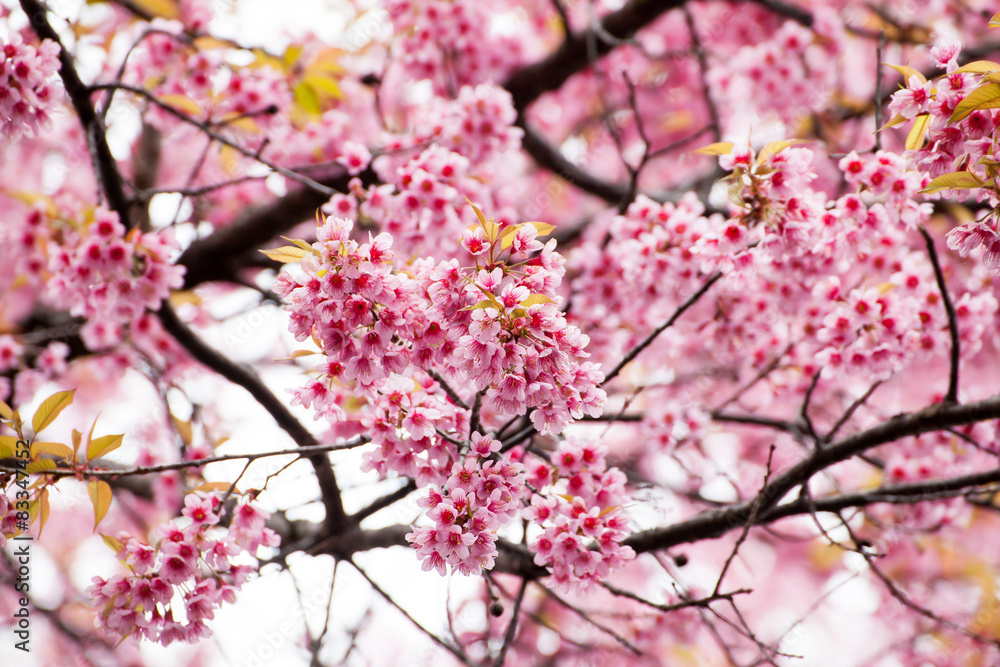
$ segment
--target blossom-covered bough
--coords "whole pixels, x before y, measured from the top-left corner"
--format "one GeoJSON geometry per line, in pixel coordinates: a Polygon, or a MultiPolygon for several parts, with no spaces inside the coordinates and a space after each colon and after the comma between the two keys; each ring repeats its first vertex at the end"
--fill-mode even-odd
{"type": "Polygon", "coordinates": [[[0,658],[36,656],[41,664],[146,664],[156,642],[189,664],[235,664],[870,665],[994,665],[1000,658],[1000,381],[1000,213],[1000,18],[986,2],[777,2],[399,0],[344,4],[339,43],[302,33],[267,49],[232,27],[240,6],[196,0],[128,0],[66,6],[26,0],[0,4],[0,612],[13,622],[0,658]],[[255,633],[237,615],[245,598],[280,589],[298,594],[301,608],[255,633]],[[444,608],[410,592],[448,589],[444,608]]]}

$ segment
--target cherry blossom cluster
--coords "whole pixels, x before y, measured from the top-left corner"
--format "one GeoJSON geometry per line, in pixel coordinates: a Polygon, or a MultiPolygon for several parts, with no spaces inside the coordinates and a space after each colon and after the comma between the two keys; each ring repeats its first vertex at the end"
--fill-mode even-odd
{"type": "Polygon", "coordinates": [[[463,156],[476,166],[501,157],[505,158],[520,147],[524,131],[514,125],[518,115],[514,108],[511,93],[494,84],[480,84],[475,86],[463,86],[454,100],[435,98],[432,103],[421,107],[414,114],[414,138],[420,141],[433,142],[463,156]]]}
{"type": "MultiPolygon", "coordinates": [[[[728,103],[723,105],[726,110],[744,109],[749,102],[757,112],[773,112],[795,132],[796,125],[814,109],[822,106],[837,73],[833,56],[838,52],[839,42],[815,35],[814,31],[793,21],[786,21],[779,29],[749,42],[730,57],[721,59],[713,65],[709,72],[709,79],[720,97],[728,103]]],[[[821,25],[816,28],[829,36],[839,33],[833,26],[821,25]]]]}
{"type": "Polygon", "coordinates": [[[388,379],[362,416],[361,423],[377,448],[364,454],[363,470],[372,470],[384,478],[389,471],[417,480],[420,485],[431,483],[442,485],[449,476],[452,462],[460,457],[453,440],[441,434],[468,432],[466,412],[448,400],[442,399],[439,384],[426,374],[418,373],[414,377],[394,376],[388,379]]]}
{"type": "Polygon", "coordinates": [[[589,338],[567,322],[556,304],[560,298],[556,292],[564,273],[563,258],[556,253],[554,239],[543,245],[536,239],[538,231],[534,223],[509,226],[502,230],[492,221],[483,221],[463,234],[462,245],[475,259],[474,269],[463,269],[455,259],[432,267],[428,261],[417,265],[416,275],[430,303],[430,316],[438,319],[455,347],[447,362],[472,381],[477,391],[485,391],[485,405],[502,415],[521,415],[531,408],[531,421],[540,433],[558,433],[573,419],[598,415],[606,395],[600,387],[604,377],[598,366],[586,360],[589,338]],[[535,260],[524,261],[537,252],[535,260]]]}
{"type": "Polygon", "coordinates": [[[52,110],[62,97],[63,86],[54,79],[60,67],[59,56],[60,46],[51,40],[42,40],[38,47],[25,43],[20,33],[14,32],[6,39],[0,38],[0,121],[0,133],[9,140],[15,140],[27,134],[37,134],[40,128],[50,124],[52,110]]]}
{"type": "Polygon", "coordinates": [[[491,34],[491,16],[497,9],[472,0],[418,2],[413,0],[392,0],[388,8],[396,33],[405,36],[394,43],[394,54],[409,80],[430,79],[440,91],[445,91],[450,84],[464,85],[503,79],[512,67],[523,58],[522,40],[507,34],[491,34]]]}
{"type": "Polygon", "coordinates": [[[542,532],[529,545],[537,565],[550,567],[555,582],[561,585],[585,587],[587,583],[605,580],[610,573],[635,556],[633,548],[620,544],[627,534],[628,520],[623,507],[630,499],[624,473],[606,464],[607,446],[566,438],[551,455],[551,462],[540,460],[528,465],[525,473],[527,485],[539,491],[532,496],[530,506],[521,515],[542,528],[542,532]]]}
{"type": "MultiPolygon", "coordinates": [[[[418,316],[414,313],[413,284],[393,271],[392,237],[384,232],[363,245],[350,238],[354,223],[346,219],[331,217],[317,228],[317,239],[301,262],[302,274],[295,276],[287,272],[279,277],[274,290],[288,302],[291,315],[290,330],[300,342],[312,337],[320,344],[326,359],[321,369],[321,380],[352,381],[358,395],[373,397],[391,374],[404,372],[409,367],[413,324],[418,316]]],[[[297,401],[334,421],[341,416],[340,408],[330,400],[330,394],[314,383],[309,392],[297,394],[297,401]]]]}
{"type": "Polygon", "coordinates": [[[603,376],[596,365],[586,361],[588,338],[566,322],[557,305],[557,289],[565,269],[552,240],[542,247],[535,224],[508,226],[503,233],[492,219],[466,231],[462,244],[475,258],[475,267],[463,268],[456,259],[434,265],[431,259],[417,261],[411,273],[393,271],[392,237],[384,233],[362,245],[350,237],[352,221],[330,217],[318,228],[317,240],[301,260],[302,274],[281,274],[275,291],[289,303],[290,329],[299,341],[312,337],[321,346],[326,358],[320,368],[320,380],[295,398],[330,419],[340,415],[328,387],[333,379],[353,385],[357,394],[373,399],[392,374],[403,375],[412,363],[428,367],[434,365],[461,382],[469,381],[485,395],[484,405],[502,415],[522,415],[532,408],[531,421],[543,433],[558,433],[571,419],[599,413],[605,394],[599,387],[603,376]]]}
{"type": "MultiPolygon", "coordinates": [[[[284,74],[276,69],[267,65],[242,68],[225,68],[223,57],[224,51],[216,50],[190,53],[184,62],[178,65],[173,75],[155,89],[154,93],[168,101],[179,99],[189,100],[202,109],[203,113],[193,114],[198,121],[207,118],[222,120],[252,114],[254,124],[264,127],[275,122],[278,114],[286,110],[292,100],[284,74]],[[271,106],[277,113],[263,113],[271,106]],[[220,77],[220,71],[227,76],[220,77]]],[[[159,119],[160,124],[175,124],[177,119],[153,108],[151,118],[159,119]]],[[[182,108],[186,113],[192,110],[182,108]]]]}
{"type": "Polygon", "coordinates": [[[424,570],[436,569],[442,575],[446,574],[448,564],[467,576],[493,568],[497,552],[497,529],[510,522],[520,508],[525,489],[522,464],[499,457],[501,442],[474,431],[471,438],[470,450],[464,459],[455,461],[446,480],[441,487],[432,486],[419,504],[428,508],[427,516],[436,523],[433,527],[416,528],[405,537],[416,549],[424,570]]]}
{"type": "Polygon", "coordinates": [[[376,170],[385,177],[386,182],[353,195],[335,195],[325,210],[332,215],[348,216],[357,211],[361,216],[378,222],[381,230],[392,235],[394,244],[411,253],[426,248],[454,242],[454,238],[475,219],[465,202],[465,197],[480,198],[485,192],[481,182],[474,178],[469,160],[458,152],[450,151],[441,146],[432,145],[411,159],[403,161],[386,156],[376,161],[376,170]]]}
{"type": "MultiPolygon", "coordinates": [[[[904,74],[907,84],[893,95],[889,107],[892,117],[888,126],[904,123],[912,124],[907,156],[919,171],[935,179],[928,184],[928,194],[938,193],[960,200],[973,198],[994,208],[1000,205],[1000,175],[998,169],[1000,154],[996,147],[997,132],[1000,127],[1000,114],[988,104],[962,105],[966,98],[974,101],[981,86],[994,86],[995,65],[959,67],[957,62],[963,46],[958,40],[947,40],[930,49],[936,65],[946,71],[935,82],[926,80],[922,74],[908,67],[896,67],[904,74]]],[[[947,233],[948,246],[964,257],[975,251],[982,263],[995,272],[1000,270],[1000,219],[992,212],[987,216],[960,224],[947,233]]]]}
{"type": "Polygon", "coordinates": [[[46,284],[46,297],[54,304],[88,320],[81,334],[88,347],[95,350],[109,347],[121,341],[126,328],[141,318],[147,309],[156,311],[170,291],[183,285],[184,267],[171,263],[172,256],[178,249],[170,229],[145,233],[134,230],[127,235],[116,214],[103,208],[96,208],[92,220],[83,223],[78,231],[69,233],[63,243],[53,248],[48,265],[50,277],[46,284]]]}
{"type": "Polygon", "coordinates": [[[278,546],[279,537],[264,525],[269,514],[245,501],[236,504],[228,530],[224,531],[218,526],[222,512],[220,495],[193,493],[187,496],[182,514],[189,522],[184,528],[176,518],[155,528],[158,544],[151,546],[123,532],[115,539],[105,538],[117,551],[116,555],[129,570],[129,574],[117,574],[108,579],[95,577],[87,593],[101,610],[95,624],[119,639],[144,638],[166,645],[179,641],[193,643],[212,634],[206,623],[214,618],[215,610],[223,604],[234,602],[238,591],[253,570],[250,566],[230,563],[233,557],[245,551],[254,556],[260,546],[278,546]]]}

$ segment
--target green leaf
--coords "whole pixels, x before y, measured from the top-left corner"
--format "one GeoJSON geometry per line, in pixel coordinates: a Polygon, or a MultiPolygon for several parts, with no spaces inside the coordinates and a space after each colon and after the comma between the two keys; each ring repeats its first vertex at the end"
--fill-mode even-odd
{"type": "Polygon", "coordinates": [[[980,86],[960,102],[957,106],[949,122],[953,123],[963,119],[976,110],[983,109],[996,108],[1000,107],[1000,83],[991,82],[980,86]]]}
{"type": "Polygon", "coordinates": [[[887,63],[881,63],[894,69],[903,75],[907,83],[911,77],[916,76],[922,85],[927,81],[923,74],[917,70],[911,67],[903,65],[894,65],[887,63]]]}
{"type": "Polygon", "coordinates": [[[42,454],[49,454],[66,459],[70,461],[74,460],[74,451],[68,446],[64,444],[56,442],[46,442],[36,441],[31,444],[31,458],[37,458],[42,454]]]}
{"type": "Polygon", "coordinates": [[[904,123],[908,120],[900,114],[896,114],[877,131],[881,131],[890,127],[904,123]]]}
{"type": "Polygon", "coordinates": [[[468,311],[488,308],[492,307],[497,309],[498,305],[495,300],[485,299],[472,306],[465,307],[460,310],[468,310],[468,311]]]}
{"type": "Polygon", "coordinates": [[[309,115],[317,118],[322,115],[322,109],[318,97],[313,89],[306,82],[300,82],[294,89],[294,97],[299,106],[309,115]]]}
{"type": "Polygon", "coordinates": [[[944,174],[932,180],[927,187],[920,191],[922,194],[933,194],[944,190],[953,189],[969,189],[981,187],[985,184],[975,175],[969,172],[962,171],[944,174]]]}
{"type": "Polygon", "coordinates": [[[110,486],[105,482],[101,480],[93,480],[88,483],[88,493],[91,499],[95,513],[95,517],[94,530],[106,514],[110,506],[112,499],[112,492],[110,486]]]}
{"type": "Polygon", "coordinates": [[[123,440],[124,434],[108,435],[91,440],[87,448],[87,460],[92,461],[117,449],[121,446],[123,440]]]}
{"type": "Polygon", "coordinates": [[[57,392],[42,402],[38,409],[35,413],[32,422],[33,429],[36,435],[53,422],[63,409],[72,403],[75,390],[57,392]]]}
{"type": "Polygon", "coordinates": [[[716,142],[692,151],[690,152],[695,153],[709,155],[722,155],[730,153],[733,147],[733,142],[716,142]]]}
{"type": "Polygon", "coordinates": [[[293,263],[301,261],[301,259],[311,254],[312,250],[306,251],[301,248],[292,246],[285,246],[271,250],[258,250],[274,261],[285,263],[293,263]]]}
{"type": "Polygon", "coordinates": [[[764,164],[767,158],[778,153],[786,148],[798,143],[802,143],[803,140],[794,139],[792,140],[786,140],[771,142],[766,145],[761,151],[756,160],[756,164],[759,165],[764,164]]]}
{"type": "Polygon", "coordinates": [[[520,305],[526,308],[539,304],[550,304],[555,302],[548,297],[540,294],[532,294],[520,302],[520,305]]]}
{"type": "Polygon", "coordinates": [[[31,462],[26,466],[25,471],[29,474],[34,474],[56,469],[57,465],[52,459],[38,459],[31,462]]]}
{"type": "Polygon", "coordinates": [[[43,488],[39,497],[39,524],[38,537],[40,537],[48,518],[50,512],[49,499],[49,488],[43,488]]]}
{"type": "Polygon", "coordinates": [[[198,103],[189,97],[181,94],[169,94],[157,98],[158,101],[178,111],[185,113],[194,118],[200,118],[203,114],[202,109],[198,103]]]}
{"type": "Polygon", "coordinates": [[[546,236],[557,228],[553,225],[548,223],[537,221],[523,222],[523,224],[531,225],[536,229],[538,236],[546,236]]]}
{"type": "Polygon", "coordinates": [[[927,130],[929,126],[930,118],[930,114],[923,114],[916,117],[913,125],[906,140],[905,145],[905,150],[917,150],[923,146],[927,130]]]}
{"type": "Polygon", "coordinates": [[[5,401],[0,400],[0,418],[6,421],[10,421],[13,415],[13,411],[9,405],[5,401]]]}
{"type": "Polygon", "coordinates": [[[117,554],[124,549],[124,544],[115,538],[111,536],[103,534],[99,534],[102,539],[106,545],[110,548],[117,554]]]}
{"type": "Polygon", "coordinates": [[[1000,12],[999,12],[993,16],[989,22],[988,28],[1000,28],[1000,12]]]}
{"type": "Polygon", "coordinates": [[[1000,72],[1000,64],[990,61],[973,61],[955,70],[955,73],[975,73],[1000,72]]]}
{"type": "Polygon", "coordinates": [[[17,448],[17,443],[19,439],[15,436],[5,435],[0,435],[0,459],[5,458],[14,458],[17,448]]]}

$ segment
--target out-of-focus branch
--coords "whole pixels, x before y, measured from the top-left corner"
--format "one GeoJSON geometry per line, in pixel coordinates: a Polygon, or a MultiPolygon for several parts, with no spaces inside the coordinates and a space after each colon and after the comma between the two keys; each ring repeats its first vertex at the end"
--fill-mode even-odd
{"type": "Polygon", "coordinates": [[[630,38],[639,30],[651,23],[667,11],[681,7],[685,0],[631,0],[620,9],[605,16],[595,28],[567,35],[566,39],[552,54],[540,61],[522,68],[509,77],[503,86],[512,94],[515,108],[520,112],[545,92],[557,89],[574,74],[589,65],[588,43],[592,45],[596,56],[602,57],[612,50],[623,40],[630,38]],[[616,41],[609,41],[605,36],[609,36],[616,41]]]}
{"type": "MultiPolygon", "coordinates": [[[[307,188],[299,188],[271,202],[249,210],[232,224],[218,230],[209,236],[192,243],[180,256],[178,263],[188,268],[185,277],[185,289],[190,289],[204,282],[233,280],[239,270],[257,261],[256,251],[281,233],[314,216],[318,208],[328,200],[328,196],[307,188]]],[[[337,174],[323,180],[321,184],[332,190],[346,193],[351,176],[344,169],[337,174]]],[[[370,168],[358,175],[365,186],[376,183],[378,178],[370,168]]]]}

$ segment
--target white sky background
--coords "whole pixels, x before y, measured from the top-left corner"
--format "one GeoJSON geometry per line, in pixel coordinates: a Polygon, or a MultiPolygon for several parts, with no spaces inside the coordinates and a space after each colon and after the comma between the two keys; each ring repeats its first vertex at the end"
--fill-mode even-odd
{"type": "MultiPolygon", "coordinates": [[[[289,563],[303,594],[300,604],[287,572],[278,575],[274,566],[265,568],[263,576],[246,584],[235,605],[224,605],[210,625],[216,635],[199,646],[214,656],[213,665],[279,665],[288,666],[308,665],[309,655],[303,648],[304,620],[317,637],[326,616],[332,576],[332,559],[297,556],[289,563]]],[[[235,14],[217,17],[211,32],[280,53],[295,38],[312,35],[326,43],[350,47],[360,43],[359,34],[390,29],[373,12],[344,33],[354,12],[353,3],[317,0],[215,0],[216,7],[235,14]]],[[[349,565],[338,567],[327,648],[320,654],[326,665],[337,665],[346,647],[344,631],[356,625],[370,605],[375,613],[368,632],[390,638],[385,647],[410,645],[407,661],[394,661],[387,655],[356,655],[352,664],[434,665],[433,655],[421,651],[428,641],[376,595],[349,565]]],[[[422,572],[414,553],[394,548],[357,556],[358,563],[432,632],[446,633],[444,611],[450,585],[455,600],[479,580],[457,576],[446,579],[422,572]]],[[[220,329],[205,336],[213,346],[239,362],[278,357],[301,347],[286,331],[287,317],[274,306],[256,307],[256,297],[248,292],[219,301],[214,312],[221,316],[233,316],[220,329]]],[[[280,449],[293,444],[270,417],[239,387],[205,384],[203,396],[188,382],[193,399],[216,406],[225,422],[234,427],[219,454],[280,449]]],[[[315,504],[302,506],[317,492],[311,466],[303,460],[271,482],[261,500],[269,509],[301,506],[290,517],[320,520],[323,509],[315,504]]],[[[349,513],[396,484],[371,485],[372,475],[361,475],[359,452],[337,453],[337,477],[344,489],[349,513]]],[[[81,546],[79,567],[71,574],[84,587],[96,573],[108,577],[116,571],[116,559],[97,537],[81,546]]],[[[822,657],[827,666],[834,655],[846,658],[823,630],[808,622],[796,634],[793,652],[822,657]]],[[[99,433],[132,432],[141,421],[134,402],[103,410],[99,433]]],[[[838,589],[831,606],[852,609],[871,599],[872,590],[859,578],[838,589]]],[[[304,378],[288,366],[265,370],[262,377],[273,391],[287,400],[287,389],[299,386],[304,378]]],[[[150,665],[181,665],[190,648],[182,645],[165,649],[145,642],[142,651],[150,665]]],[[[409,523],[419,514],[413,498],[381,513],[366,525],[409,523]]],[[[259,486],[263,478],[291,459],[260,461],[246,476],[240,488],[259,486]]],[[[0,664],[32,665],[39,655],[35,647],[28,661],[6,641],[0,643],[0,664]]],[[[208,466],[208,478],[228,481],[239,475],[244,465],[240,461],[208,466]]],[[[33,580],[41,584],[52,566],[39,557],[33,564],[33,580]]],[[[149,395],[150,407],[160,408],[144,380],[131,378],[137,395],[149,395]]],[[[49,0],[54,10],[73,13],[80,0],[49,0]]],[[[83,492],[76,498],[69,492],[64,503],[88,502],[83,492]]],[[[295,409],[304,424],[315,425],[307,411],[295,409]]],[[[120,459],[128,463],[130,450],[127,437],[120,459]]],[[[164,201],[165,213],[172,216],[177,202],[164,201]]],[[[796,664],[816,665],[815,657],[796,664]]],[[[45,601],[45,587],[38,591],[39,601],[45,601]]],[[[43,388],[36,403],[49,394],[43,388]]],[[[357,4],[376,6],[374,0],[357,4]]],[[[474,627],[478,619],[465,619],[474,627]]],[[[53,514],[60,504],[53,500],[53,514]]]]}

